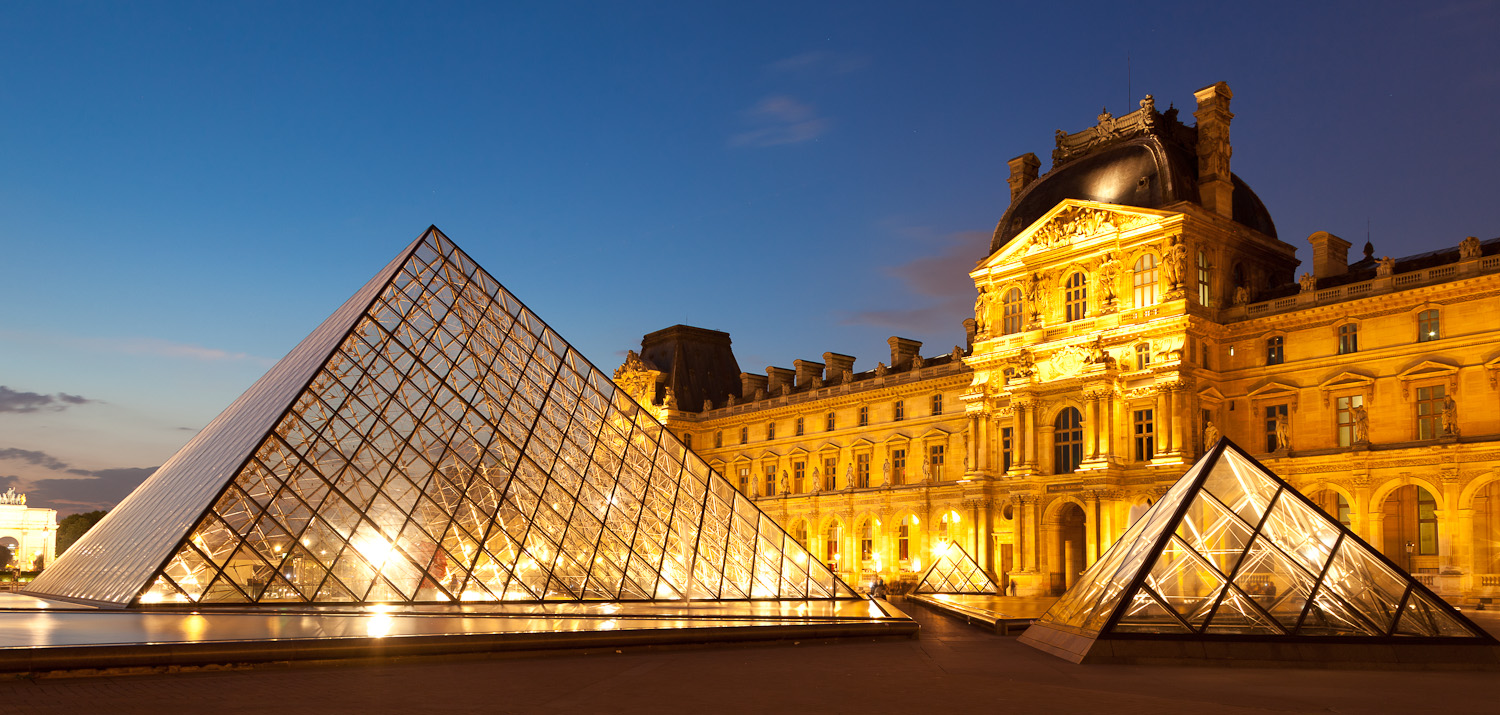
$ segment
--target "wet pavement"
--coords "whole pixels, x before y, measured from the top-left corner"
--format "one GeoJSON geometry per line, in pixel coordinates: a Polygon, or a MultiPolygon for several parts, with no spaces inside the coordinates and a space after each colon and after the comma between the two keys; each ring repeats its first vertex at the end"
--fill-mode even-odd
{"type": "MultiPolygon", "coordinates": [[[[0,713],[168,712],[471,713],[690,713],[1045,712],[1175,713],[1352,712],[1493,712],[1500,676],[1489,672],[1418,672],[1230,669],[1199,667],[1075,666],[1016,642],[915,607],[906,610],[924,626],[920,639],[816,644],[625,650],[536,656],[422,658],[371,663],[264,665],[240,670],[0,681],[0,713]]],[[[1483,624],[1500,621],[1485,614],[1483,624]]]]}

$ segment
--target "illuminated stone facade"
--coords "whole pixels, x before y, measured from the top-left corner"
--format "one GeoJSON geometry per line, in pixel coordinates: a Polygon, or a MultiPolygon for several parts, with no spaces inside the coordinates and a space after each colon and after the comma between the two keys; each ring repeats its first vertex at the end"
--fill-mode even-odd
{"type": "MultiPolygon", "coordinates": [[[[1061,594],[1219,435],[1228,436],[1435,591],[1456,602],[1500,595],[1500,323],[1500,240],[1467,239],[1433,252],[1396,260],[1366,254],[1351,264],[1346,241],[1322,231],[1309,236],[1313,259],[1299,277],[1295,247],[1278,239],[1269,215],[1249,187],[1229,172],[1230,89],[1223,82],[1197,92],[1196,127],[1186,126],[1147,97],[1139,110],[1073,134],[1059,133],[1053,169],[1039,178],[1035,155],[1010,161],[1012,203],[996,230],[990,253],[970,274],[979,294],[962,349],[923,359],[917,342],[892,337],[890,363],[854,373],[854,358],[834,353],[741,377],[738,389],[702,390],[694,404],[667,404],[664,391],[638,391],[691,446],[820,557],[856,584],[881,572],[889,581],[913,580],[943,540],[956,540],[1006,588],[1020,595],[1061,594]]],[[[650,366],[653,383],[679,383],[695,363],[650,366]]]]}
{"type": "Polygon", "coordinates": [[[55,558],[57,522],[57,512],[53,510],[26,506],[26,496],[11,489],[4,493],[0,493],[0,547],[11,551],[10,566],[28,570],[43,568],[55,558]]]}

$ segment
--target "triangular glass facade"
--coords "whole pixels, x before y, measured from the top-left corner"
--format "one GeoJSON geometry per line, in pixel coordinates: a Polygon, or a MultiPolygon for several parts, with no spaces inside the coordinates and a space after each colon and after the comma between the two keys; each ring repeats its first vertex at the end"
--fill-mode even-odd
{"type": "Polygon", "coordinates": [[[960,546],[953,542],[947,542],[936,550],[938,555],[936,560],[924,575],[914,593],[973,594],[992,594],[998,592],[995,584],[973,558],[960,546]]]}
{"type": "Polygon", "coordinates": [[[848,587],[433,227],[117,509],[83,549],[73,549],[29,589],[34,593],[101,602],[231,604],[835,598],[856,596],[848,587]],[[149,507],[171,502],[174,492],[199,501],[194,519],[179,526],[149,522],[149,507]]]}
{"type": "Polygon", "coordinates": [[[1206,636],[1261,639],[1292,636],[1357,638],[1457,638],[1491,640],[1482,630],[1228,440],[1221,440],[1113,545],[1044,616],[1037,625],[1089,638],[1172,636],[1206,636]]]}

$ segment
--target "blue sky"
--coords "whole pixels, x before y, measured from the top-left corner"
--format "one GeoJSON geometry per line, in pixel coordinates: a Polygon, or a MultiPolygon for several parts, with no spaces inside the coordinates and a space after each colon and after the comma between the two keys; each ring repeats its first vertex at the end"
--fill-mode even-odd
{"type": "Polygon", "coordinates": [[[1089,127],[1102,106],[1123,114],[1148,92],[1191,113],[1192,91],[1222,79],[1234,88],[1233,169],[1256,190],[1304,261],[1308,233],[1326,229],[1362,245],[1367,228],[1379,254],[1402,255],[1500,234],[1494,167],[1500,164],[1500,68],[1497,3],[1155,3],[1144,9],[1109,3],[579,3],[512,4],[9,2],[0,9],[0,267],[0,478],[66,510],[111,502],[164,460],[427,225],[436,224],[606,371],[647,332],[679,322],[730,331],[742,369],[755,371],[832,351],[858,355],[857,369],[873,368],[893,334],[924,340],[931,355],[959,344],[973,289],[966,277],[1008,201],[1005,160],[1031,150],[1047,161],[1054,130],[1089,127]]]}

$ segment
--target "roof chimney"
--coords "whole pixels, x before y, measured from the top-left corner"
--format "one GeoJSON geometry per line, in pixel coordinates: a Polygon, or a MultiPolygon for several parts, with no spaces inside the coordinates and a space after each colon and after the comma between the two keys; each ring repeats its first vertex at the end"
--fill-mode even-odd
{"type": "Polygon", "coordinates": [[[765,390],[767,386],[767,376],[748,373],[740,373],[741,389],[741,398],[747,400],[752,400],[758,390],[765,390]]]}
{"type": "Polygon", "coordinates": [[[892,369],[905,367],[910,364],[912,358],[917,355],[923,342],[893,336],[888,339],[891,352],[891,365],[892,369]]]}
{"type": "Polygon", "coordinates": [[[1351,243],[1326,231],[1319,231],[1310,235],[1308,239],[1313,248],[1313,267],[1314,277],[1319,279],[1348,273],[1347,253],[1351,243]]]}
{"type": "Polygon", "coordinates": [[[1008,180],[1011,192],[1011,202],[1014,203],[1016,199],[1025,188],[1037,178],[1040,164],[1038,157],[1033,153],[1028,153],[1009,160],[1010,176],[1008,180]]]}
{"type": "Polygon", "coordinates": [[[812,384],[814,379],[821,378],[823,374],[824,364],[800,359],[794,360],[794,367],[796,375],[796,385],[800,387],[812,384]]]}
{"type": "Polygon", "coordinates": [[[795,371],[791,369],[771,366],[766,367],[769,380],[768,391],[774,394],[784,385],[789,386],[794,386],[795,371]]]}
{"type": "Polygon", "coordinates": [[[841,379],[842,373],[846,370],[852,371],[856,357],[830,352],[825,352],[823,356],[826,367],[826,380],[829,384],[833,384],[841,379]]]}
{"type": "Polygon", "coordinates": [[[1232,185],[1230,163],[1232,148],[1230,140],[1230,126],[1233,115],[1229,109],[1232,92],[1226,82],[1218,82],[1194,93],[1199,107],[1194,115],[1197,121],[1198,182],[1201,206],[1227,218],[1232,218],[1232,185]]]}

